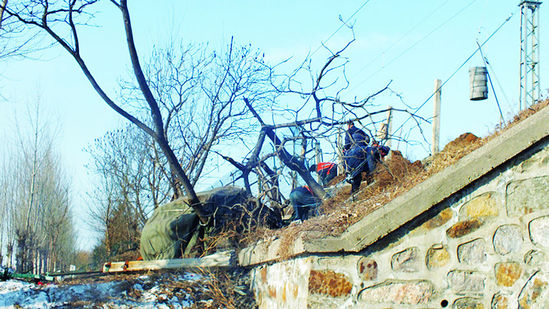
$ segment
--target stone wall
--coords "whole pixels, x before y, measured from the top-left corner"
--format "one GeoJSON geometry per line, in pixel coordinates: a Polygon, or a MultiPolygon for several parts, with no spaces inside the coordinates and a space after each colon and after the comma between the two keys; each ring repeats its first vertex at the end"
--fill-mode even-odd
{"type": "Polygon", "coordinates": [[[342,253],[308,254],[290,260],[261,265],[253,268],[253,288],[260,308],[517,308],[549,308],[549,165],[549,144],[547,136],[535,145],[442,202],[359,253],[342,253]]]}

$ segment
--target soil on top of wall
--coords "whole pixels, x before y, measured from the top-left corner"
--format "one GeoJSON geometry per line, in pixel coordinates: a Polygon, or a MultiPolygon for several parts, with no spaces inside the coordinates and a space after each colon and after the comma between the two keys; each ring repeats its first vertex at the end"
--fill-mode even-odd
{"type": "MultiPolygon", "coordinates": [[[[496,128],[492,134],[484,138],[478,137],[471,133],[465,133],[446,145],[442,151],[422,161],[411,162],[398,151],[392,151],[384,160],[384,165],[379,164],[373,175],[368,176],[363,179],[360,191],[354,197],[350,197],[350,185],[344,185],[344,176],[340,175],[333,180],[331,184],[335,183],[336,193],[321,205],[321,215],[302,222],[292,222],[289,226],[276,230],[261,229],[247,235],[242,235],[241,244],[247,245],[260,239],[274,238],[282,238],[284,244],[290,245],[299,234],[303,235],[305,239],[314,239],[339,235],[351,225],[355,223],[400,195],[410,190],[433,175],[448,167],[511,127],[549,105],[549,100],[545,100],[523,111],[503,128],[496,128]]],[[[286,245],[282,245],[280,249],[281,253],[288,252],[286,245]]]]}

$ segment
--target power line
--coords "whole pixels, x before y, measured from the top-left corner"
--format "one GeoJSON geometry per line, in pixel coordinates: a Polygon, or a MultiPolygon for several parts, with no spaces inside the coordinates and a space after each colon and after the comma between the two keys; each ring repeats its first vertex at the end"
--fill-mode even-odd
{"type": "MultiPolygon", "coordinates": [[[[503,125],[504,121],[505,123],[504,119],[500,104],[495,91],[494,88],[491,78],[491,75],[489,71],[487,75],[488,76],[488,80],[489,82],[497,104],[500,115],[500,125],[503,125]]],[[[481,48],[477,40],[477,45],[478,45],[481,56],[485,67],[488,67],[487,59],[485,57],[481,48]]]]}
{"type": "Polygon", "coordinates": [[[491,76],[493,76],[498,86],[500,91],[503,95],[508,106],[511,106],[511,103],[508,98],[506,94],[505,90],[501,84],[495,72],[495,71],[491,65],[491,64],[486,58],[486,63],[488,66],[490,72],[492,72],[491,76]]]}
{"type": "Polygon", "coordinates": [[[390,46],[384,50],[375,57],[368,63],[359,70],[358,71],[353,77],[355,77],[360,73],[363,71],[373,63],[377,61],[383,54],[390,50],[397,45],[405,38],[414,30],[420,25],[426,21],[426,20],[437,12],[451,0],[447,0],[420,20],[419,22],[414,25],[403,35],[394,43],[390,46]]]}
{"type": "MultiPolygon", "coordinates": [[[[495,31],[491,33],[491,34],[483,43],[478,46],[475,50],[457,69],[441,84],[440,89],[452,78],[457,74],[457,72],[463,68],[468,61],[495,35],[513,16],[514,14],[513,12],[504,22],[497,27],[495,31]]],[[[395,131],[396,132],[401,129],[404,125],[409,120],[435,95],[436,91],[435,91],[405,120],[395,131]]]]}
{"type": "Polygon", "coordinates": [[[447,24],[458,16],[471,6],[471,5],[478,0],[473,0],[470,2],[456,13],[436,27],[430,32],[418,40],[398,55],[392,59],[386,64],[384,65],[365,79],[354,86],[353,89],[363,84],[379,73],[381,71],[390,65],[404,55],[414,48],[420,43],[430,36],[434,33],[441,29],[447,24]]]}
{"type": "Polygon", "coordinates": [[[346,26],[351,19],[360,11],[370,2],[373,0],[366,0],[351,16],[344,21],[342,19],[342,24],[325,40],[322,43],[311,55],[312,56],[313,55],[326,43],[340,30],[345,26],[346,26]]]}

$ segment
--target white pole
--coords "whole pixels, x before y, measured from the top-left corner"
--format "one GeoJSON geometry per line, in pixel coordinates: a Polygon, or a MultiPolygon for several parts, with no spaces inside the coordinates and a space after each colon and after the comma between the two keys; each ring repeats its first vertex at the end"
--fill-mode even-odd
{"type": "Polygon", "coordinates": [[[441,89],[440,89],[442,82],[440,79],[436,79],[435,82],[434,110],[433,115],[433,129],[432,146],[431,151],[433,155],[439,152],[440,125],[440,115],[441,93],[441,89]]]}
{"type": "Polygon", "coordinates": [[[386,137],[386,141],[385,145],[390,148],[391,147],[391,143],[392,125],[392,107],[390,106],[388,106],[387,118],[386,137]]]}

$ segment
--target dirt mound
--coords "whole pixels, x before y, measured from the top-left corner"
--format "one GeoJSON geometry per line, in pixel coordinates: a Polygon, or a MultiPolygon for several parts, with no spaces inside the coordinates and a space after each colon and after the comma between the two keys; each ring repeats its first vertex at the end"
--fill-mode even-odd
{"type": "Polygon", "coordinates": [[[464,133],[457,138],[446,145],[442,151],[443,152],[447,152],[459,150],[472,144],[480,140],[480,138],[471,133],[464,133]]]}
{"type": "Polygon", "coordinates": [[[376,185],[382,186],[386,186],[404,180],[407,175],[412,174],[419,173],[423,168],[423,164],[419,161],[411,162],[404,157],[400,151],[392,151],[390,155],[385,160],[382,164],[378,165],[374,178],[376,185]]]}

